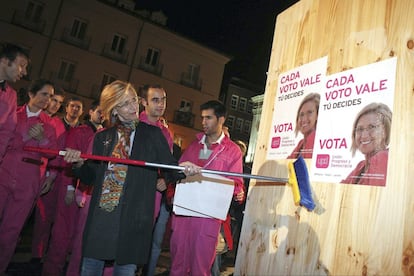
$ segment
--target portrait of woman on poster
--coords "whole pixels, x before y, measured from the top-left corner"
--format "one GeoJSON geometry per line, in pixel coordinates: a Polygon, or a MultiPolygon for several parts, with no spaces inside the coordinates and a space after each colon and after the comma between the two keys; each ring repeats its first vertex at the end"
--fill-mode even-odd
{"type": "Polygon", "coordinates": [[[320,101],[320,95],[317,93],[310,93],[303,99],[299,106],[297,113],[296,120],[295,135],[297,136],[299,131],[303,134],[303,139],[299,141],[299,142],[295,148],[292,152],[287,158],[290,159],[298,158],[300,154],[304,158],[312,158],[316,127],[317,123],[318,113],[320,101]]]}
{"type": "Polygon", "coordinates": [[[363,108],[357,115],[353,125],[351,151],[354,156],[357,149],[365,156],[365,160],[359,162],[354,170],[349,174],[347,178],[341,181],[341,183],[357,184],[366,185],[385,186],[386,182],[388,157],[388,148],[390,140],[390,134],[392,118],[392,112],[387,105],[380,103],[371,103],[363,108]]]}

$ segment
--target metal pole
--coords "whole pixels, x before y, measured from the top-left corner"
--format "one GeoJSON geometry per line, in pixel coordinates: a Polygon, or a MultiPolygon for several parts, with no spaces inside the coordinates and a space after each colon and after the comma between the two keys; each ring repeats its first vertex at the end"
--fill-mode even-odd
{"type": "MultiPolygon", "coordinates": [[[[88,154],[81,153],[80,157],[85,159],[89,159],[103,161],[118,163],[129,165],[140,166],[144,166],[162,168],[178,170],[184,171],[185,167],[181,166],[156,163],[146,162],[141,160],[125,159],[117,158],[113,157],[96,155],[88,154]]],[[[240,173],[220,171],[217,170],[201,169],[201,172],[220,175],[231,176],[246,178],[256,179],[274,182],[283,183],[289,182],[287,178],[278,178],[266,176],[240,173]]],[[[62,150],[41,148],[35,147],[24,147],[24,150],[29,151],[64,156],[66,153],[66,151],[62,150]]]]}

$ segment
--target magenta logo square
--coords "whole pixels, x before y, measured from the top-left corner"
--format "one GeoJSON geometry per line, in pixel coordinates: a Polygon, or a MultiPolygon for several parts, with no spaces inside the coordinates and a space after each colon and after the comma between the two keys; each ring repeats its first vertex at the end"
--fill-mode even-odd
{"type": "Polygon", "coordinates": [[[271,148],[278,148],[280,147],[281,139],[280,137],[273,137],[272,140],[271,144],[271,148]]]}
{"type": "Polygon", "coordinates": [[[330,156],[327,154],[318,154],[316,158],[316,167],[319,168],[327,168],[329,166],[330,156]]]}

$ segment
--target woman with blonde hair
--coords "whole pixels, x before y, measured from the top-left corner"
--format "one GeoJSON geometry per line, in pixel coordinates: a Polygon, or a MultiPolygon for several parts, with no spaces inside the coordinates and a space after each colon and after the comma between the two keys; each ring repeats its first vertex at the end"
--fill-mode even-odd
{"type": "Polygon", "coordinates": [[[356,167],[341,183],[368,185],[385,186],[388,160],[388,147],[390,140],[390,136],[392,117],[392,113],[389,107],[382,103],[371,103],[364,107],[358,114],[353,124],[352,133],[352,141],[351,150],[353,157],[358,149],[366,157],[356,167]]]}
{"type": "MultiPolygon", "coordinates": [[[[153,225],[154,204],[158,173],[158,169],[140,166],[131,166],[116,163],[80,159],[80,152],[68,149],[64,160],[74,163],[74,172],[83,183],[94,185],[87,222],[85,228],[83,242],[83,255],[81,271],[81,275],[101,275],[106,262],[112,262],[114,266],[114,275],[135,275],[136,268],[147,262],[151,244],[151,237],[153,225]]],[[[148,162],[176,165],[176,161],[170,151],[166,140],[158,127],[138,122],[139,103],[137,93],[131,84],[119,80],[105,86],[101,94],[100,103],[104,117],[111,123],[108,128],[96,134],[93,142],[92,149],[93,154],[127,159],[144,160],[148,162]]],[[[165,174],[172,182],[184,177],[176,171],[166,171],[165,174]]],[[[199,168],[187,162],[185,174],[193,174],[199,172],[199,168]]]]}
{"type": "Polygon", "coordinates": [[[313,152],[313,147],[315,138],[318,113],[320,101],[320,95],[317,93],[310,93],[301,102],[297,111],[295,133],[296,137],[299,131],[303,134],[303,139],[299,141],[296,147],[288,157],[289,159],[298,158],[300,154],[304,158],[312,158],[313,152]]]}

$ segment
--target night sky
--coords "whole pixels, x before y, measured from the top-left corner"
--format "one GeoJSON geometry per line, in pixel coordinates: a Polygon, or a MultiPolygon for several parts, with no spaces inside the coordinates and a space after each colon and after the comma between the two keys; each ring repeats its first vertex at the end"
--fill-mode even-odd
{"type": "Polygon", "coordinates": [[[272,43],[276,18],[277,14],[283,11],[299,0],[216,0],[205,1],[191,0],[137,0],[136,8],[153,11],[162,10],[168,18],[167,27],[173,31],[192,39],[233,58],[231,62],[226,66],[225,79],[234,76],[250,81],[264,88],[272,43]]]}

